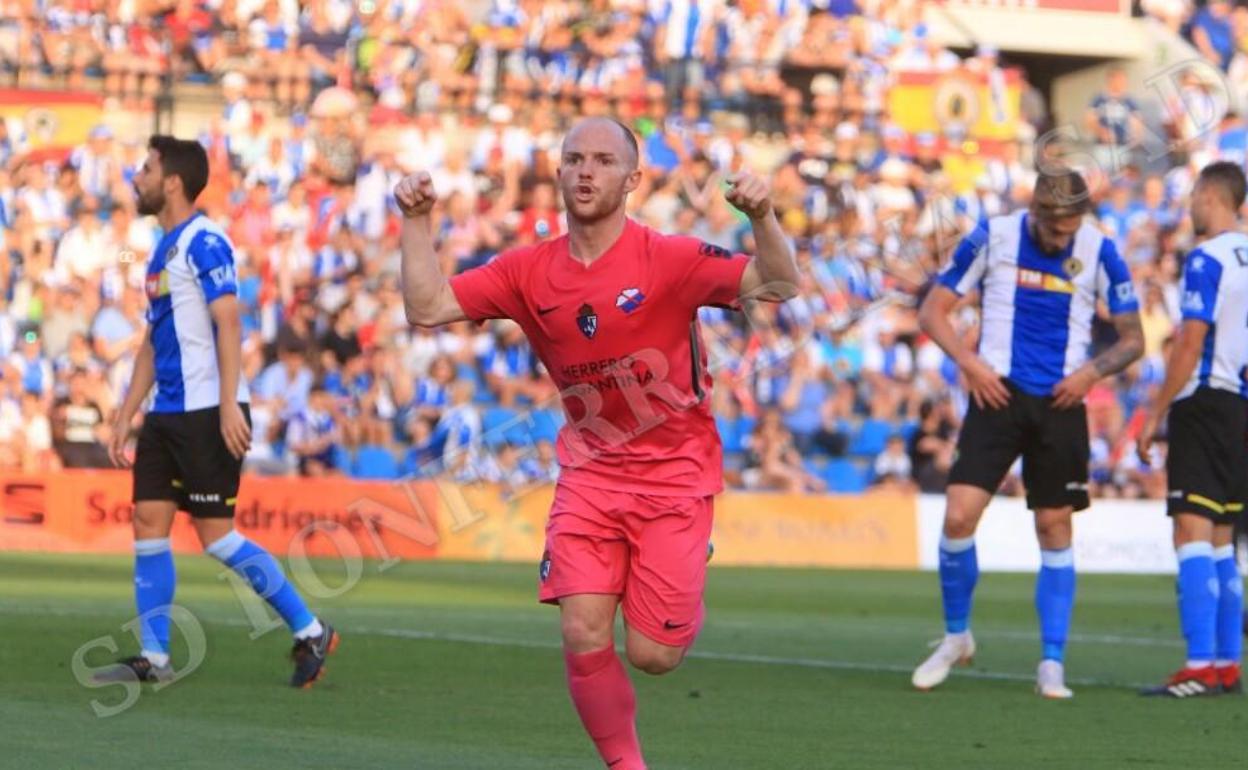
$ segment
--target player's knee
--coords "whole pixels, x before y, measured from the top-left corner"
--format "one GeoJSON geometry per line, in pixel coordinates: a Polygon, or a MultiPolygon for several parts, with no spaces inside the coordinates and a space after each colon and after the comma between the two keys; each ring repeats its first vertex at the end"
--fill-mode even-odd
{"type": "Polygon", "coordinates": [[[1038,541],[1043,549],[1059,549],[1069,547],[1072,540],[1072,527],[1071,516],[1069,511],[1059,509],[1054,511],[1041,511],[1037,512],[1035,527],[1038,541]]]}
{"type": "MultiPolygon", "coordinates": [[[[1214,540],[1217,530],[1208,519],[1202,516],[1193,514],[1180,514],[1174,517],[1174,542],[1176,547],[1193,542],[1210,542],[1214,540]]],[[[1230,542],[1229,537],[1226,542],[1230,542]]]]}
{"type": "Polygon", "coordinates": [[[629,650],[628,661],[636,669],[652,676],[661,676],[677,669],[684,658],[684,651],[677,651],[673,653],[651,650],[639,651],[629,650]]]}
{"type": "Polygon", "coordinates": [[[961,507],[950,505],[946,512],[944,527],[944,534],[949,537],[958,539],[972,537],[975,533],[979,517],[976,513],[961,507]]]}
{"type": "Polygon", "coordinates": [[[175,512],[173,504],[166,504],[154,503],[145,501],[136,505],[132,515],[132,523],[135,539],[144,539],[164,537],[168,536],[170,524],[175,512]]]}
{"type": "Polygon", "coordinates": [[[561,626],[562,636],[565,648],[574,652],[588,652],[602,649],[612,644],[612,620],[599,618],[585,613],[565,612],[562,617],[561,626]]]}
{"type": "Polygon", "coordinates": [[[947,537],[958,539],[970,537],[974,535],[983,512],[992,497],[983,490],[969,484],[951,484],[947,492],[947,502],[943,530],[947,537]]]}
{"type": "Polygon", "coordinates": [[[1234,544],[1234,527],[1230,525],[1216,525],[1213,530],[1212,543],[1215,548],[1234,544]]]}
{"type": "Polygon", "coordinates": [[[627,656],[630,664],[635,668],[645,673],[656,676],[664,675],[678,668],[683,661],[685,652],[683,648],[652,644],[643,646],[630,643],[627,650],[627,656]]]}

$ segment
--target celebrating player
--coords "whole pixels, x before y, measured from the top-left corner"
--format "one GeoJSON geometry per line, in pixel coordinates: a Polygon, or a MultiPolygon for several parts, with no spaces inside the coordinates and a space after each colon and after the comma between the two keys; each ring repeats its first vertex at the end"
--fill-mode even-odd
{"type": "Polygon", "coordinates": [[[274,557],[232,528],[243,458],[251,440],[247,385],[241,377],[241,326],[232,246],[222,230],[192,207],[208,180],[208,157],[199,143],[158,135],[150,139],[148,156],[134,181],[140,215],[155,215],[164,233],[147,268],[148,332],[135,363],[125,402],[116,416],[110,454],[115,465],[127,466],[124,448],[131,421],[155,383],[155,400],[142,425],[134,462],[135,596],[141,618],[141,652],[98,676],[105,680],[161,681],[170,678],[168,606],[174,598],[176,580],[169,536],[176,510],[187,510],[207,552],[240,574],[282,617],[294,634],[292,686],[308,687],[321,676],[325,656],[338,644],[338,633],[312,615],[274,557]]]}
{"type": "Polygon", "coordinates": [[[726,199],[750,217],[758,256],[736,255],[689,237],[662,235],[625,217],[625,200],[641,181],[636,139],[623,124],[597,117],[576,124],[563,143],[558,179],[567,210],[568,234],[554,240],[505,252],[486,265],[448,279],[439,272],[430,219],[436,196],[428,173],[412,174],[395,188],[405,218],[402,234],[403,293],[409,322],[428,327],[464,319],[510,318],[520,323],[560,390],[569,421],[558,437],[560,476],[546,532],[546,551],[540,569],[540,600],[560,605],[567,681],[574,706],[607,767],[624,770],[645,768],[635,726],[635,692],[614,648],[613,623],[620,604],[627,624],[626,651],[632,665],[650,674],[664,674],[678,667],[700,630],[704,612],[702,601],[714,495],[722,489],[722,451],[709,406],[711,382],[696,316],[699,305],[733,305],[741,296],[780,302],[796,292],[797,272],[794,257],[773,213],[767,183],[746,173],[734,178],[726,199]]]}
{"type": "Polygon", "coordinates": [[[1203,169],[1191,195],[1190,212],[1195,235],[1206,239],[1187,255],[1182,280],[1182,322],[1174,341],[1162,387],[1150,406],[1137,445],[1140,458],[1146,463],[1161,417],[1169,410],[1167,437],[1168,513],[1174,518],[1174,539],[1179,565],[1177,593],[1181,629],[1187,644],[1187,664],[1162,685],[1143,694],[1177,698],[1243,691],[1240,677],[1242,585],[1232,546],[1234,518],[1242,512],[1248,484],[1248,453],[1243,442],[1248,421],[1248,275],[1248,237],[1236,231],[1239,211],[1244,204],[1246,184],[1243,170],[1236,163],[1216,162],[1203,169]]]}
{"type": "Polygon", "coordinates": [[[1127,267],[1110,240],[1083,219],[1089,205],[1085,180],[1072,170],[1040,175],[1028,210],[994,218],[961,242],[919,311],[921,327],[959,365],[972,399],[959,439],[957,459],[950,473],[939,565],[946,633],[936,651],[913,672],[913,686],[926,690],[943,683],[953,665],[969,661],[976,650],[969,623],[978,570],[974,534],[983,512],[1014,461],[1022,454],[1027,506],[1033,511],[1042,560],[1035,595],[1043,646],[1036,687],[1045,698],[1071,698],[1064,677],[1064,649],[1076,589],[1071,526],[1072,512],[1088,507],[1089,436],[1083,398],[1099,379],[1122,370],[1143,353],[1137,301],[1127,267]],[[978,288],[981,314],[978,354],[966,346],[947,317],[962,295],[978,288]],[[1090,327],[1099,300],[1106,302],[1119,338],[1116,343],[1089,362],[1090,327]]]}

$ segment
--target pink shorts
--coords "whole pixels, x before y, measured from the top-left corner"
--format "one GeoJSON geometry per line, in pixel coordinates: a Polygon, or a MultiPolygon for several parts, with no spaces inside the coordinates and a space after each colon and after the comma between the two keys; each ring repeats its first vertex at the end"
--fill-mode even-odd
{"type": "Polygon", "coordinates": [[[703,595],[713,514],[713,498],[663,496],[611,491],[558,484],[546,530],[546,549],[541,563],[539,597],[544,603],[556,603],[561,597],[578,594],[610,594],[620,596],[626,623],[651,640],[670,646],[690,647],[701,628],[704,616],[703,595]]]}

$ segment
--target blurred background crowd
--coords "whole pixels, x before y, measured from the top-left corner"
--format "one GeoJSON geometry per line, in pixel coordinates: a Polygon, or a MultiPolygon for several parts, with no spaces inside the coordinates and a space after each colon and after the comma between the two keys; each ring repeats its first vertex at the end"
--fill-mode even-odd
{"type": "MultiPolygon", "coordinates": [[[[502,248],[558,236],[565,228],[554,179],[562,133],[580,115],[613,114],[636,129],[643,149],[644,182],[630,200],[631,216],[660,230],[690,234],[730,250],[750,250],[749,224],[722,199],[723,178],[744,166],[770,175],[780,220],[793,241],[803,275],[800,296],[784,305],[702,311],[730,484],[754,489],[858,491],[872,485],[941,492],[966,401],[955,366],[916,327],[915,306],[957,238],[988,216],[1026,205],[1051,115],[1025,72],[989,47],[957,52],[939,46],[923,25],[920,0],[597,0],[586,2],[495,0],[480,17],[447,0],[0,0],[0,75],[21,88],[54,83],[101,92],[120,110],[148,110],[173,80],[219,86],[223,107],[200,133],[212,161],[212,177],[199,205],[227,228],[236,249],[245,326],[244,373],[251,385],[254,445],[246,463],[256,473],[346,474],[373,478],[442,474],[519,486],[555,478],[553,438],[561,420],[554,388],[515,323],[412,329],[406,325],[398,285],[398,215],[390,191],[407,170],[428,169],[439,194],[440,251],[447,274],[485,263],[502,248]],[[935,132],[906,133],[890,116],[888,92],[908,75],[963,71],[995,88],[1009,76],[1021,92],[1017,132],[987,154],[954,120],[935,132]]],[[[145,153],[145,135],[119,135],[104,122],[65,158],[30,160],[20,122],[0,122],[0,468],[105,466],[110,424],[144,333],[143,265],[160,234],[153,220],[137,217],[130,182],[145,153]]],[[[1137,408],[1159,384],[1168,340],[1178,318],[1176,275],[1192,235],[1183,209],[1195,170],[1216,157],[1248,160],[1248,131],[1232,110],[1212,131],[1172,109],[1163,123],[1167,153],[1128,149],[1149,128],[1121,73],[1110,73],[1076,129],[1097,158],[1121,158],[1120,171],[1096,186],[1095,219],[1129,260],[1143,300],[1144,361],[1088,395],[1096,495],[1160,497],[1163,476],[1134,459],[1137,408]]],[[[1183,32],[1238,90],[1248,87],[1248,9],[1227,3],[1145,0],[1136,8],[1183,32]]],[[[1206,99],[1212,86],[1194,77],[1175,98],[1206,99]]],[[[975,313],[959,315],[968,340],[977,333],[975,313]]],[[[1102,322],[1095,344],[1112,342],[1112,329],[1102,322]]]]}

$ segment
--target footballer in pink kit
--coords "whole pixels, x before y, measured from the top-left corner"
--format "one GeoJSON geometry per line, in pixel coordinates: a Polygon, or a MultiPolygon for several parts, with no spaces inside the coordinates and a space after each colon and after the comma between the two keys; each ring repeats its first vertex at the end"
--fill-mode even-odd
{"type": "Polygon", "coordinates": [[[772,209],[767,183],[744,173],[734,178],[726,198],[751,218],[758,256],[737,255],[693,238],[662,234],[626,218],[625,199],[640,183],[637,140],[625,126],[608,118],[591,118],[578,123],[564,139],[558,176],[567,211],[568,234],[552,240],[504,252],[484,266],[447,279],[439,270],[429,214],[437,198],[428,173],[411,174],[396,187],[396,198],[404,213],[402,279],[407,318],[415,325],[434,326],[454,321],[508,318],[519,323],[559,389],[568,421],[557,439],[561,471],[546,532],[546,549],[540,569],[539,599],[560,606],[567,681],[574,706],[606,766],[615,770],[645,769],[635,725],[636,702],[631,682],[614,648],[613,629],[617,608],[622,608],[627,628],[626,651],[630,664],[647,673],[662,674],[677,668],[700,630],[713,496],[722,489],[722,450],[710,409],[711,380],[695,314],[702,305],[736,306],[740,298],[781,301],[795,294],[798,269],[772,209]]]}

